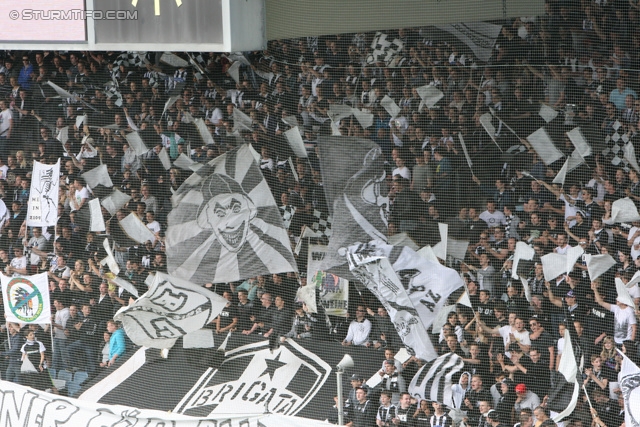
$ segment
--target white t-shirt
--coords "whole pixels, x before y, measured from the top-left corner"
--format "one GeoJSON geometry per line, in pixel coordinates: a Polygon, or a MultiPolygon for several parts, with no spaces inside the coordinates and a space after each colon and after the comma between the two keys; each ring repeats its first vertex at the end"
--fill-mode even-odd
{"type": "Polygon", "coordinates": [[[614,341],[618,344],[622,344],[626,340],[630,340],[632,336],[632,325],[636,325],[636,317],[633,308],[628,307],[623,310],[615,304],[611,304],[610,311],[614,313],[614,341]]]}
{"type": "MultiPolygon", "coordinates": [[[[578,200],[580,200],[580,197],[574,199],[568,195],[562,194],[559,199],[565,203],[565,222],[568,217],[574,217],[579,209],[578,208],[575,203],[578,200]]],[[[574,226],[576,222],[575,218],[569,224],[570,228],[574,226]]]]}
{"type": "Polygon", "coordinates": [[[399,167],[394,169],[392,173],[392,176],[398,175],[408,180],[411,180],[411,172],[409,168],[405,166],[401,167],[399,167]]]}
{"type": "MultiPolygon", "coordinates": [[[[12,267],[15,269],[21,269],[19,270],[26,269],[27,267],[27,260],[26,256],[21,256],[23,257],[16,257],[11,260],[10,265],[12,267]]],[[[12,277],[17,277],[22,275],[20,273],[14,272],[12,277]]]]}
{"type": "MultiPolygon", "coordinates": [[[[83,199],[88,199],[90,195],[88,190],[85,186],[80,190],[76,190],[74,196],[78,207],[81,204],[83,199]]],[[[73,208],[72,208],[72,210],[77,210],[73,208]]]]}
{"type": "Polygon", "coordinates": [[[10,109],[6,109],[6,110],[0,112],[0,137],[6,137],[8,136],[7,132],[10,127],[12,117],[12,113],[10,109]]]}
{"type": "Polygon", "coordinates": [[[479,218],[486,222],[488,227],[497,227],[506,224],[506,219],[504,215],[500,210],[496,210],[492,213],[486,210],[480,214],[479,218]]]}
{"type": "MultiPolygon", "coordinates": [[[[532,345],[529,336],[529,332],[525,330],[519,332],[514,329],[509,325],[505,325],[499,329],[499,334],[503,339],[505,350],[508,350],[510,343],[510,334],[513,334],[517,343],[520,343],[524,345],[532,345]]],[[[504,352],[509,358],[508,352],[504,352]]]]}

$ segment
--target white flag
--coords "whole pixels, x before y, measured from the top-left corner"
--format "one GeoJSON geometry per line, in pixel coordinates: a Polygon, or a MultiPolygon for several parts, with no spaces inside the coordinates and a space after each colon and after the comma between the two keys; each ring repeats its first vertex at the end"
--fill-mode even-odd
{"type": "Polygon", "coordinates": [[[101,209],[100,200],[96,198],[89,201],[90,215],[90,232],[101,232],[106,230],[105,224],[101,209]]]}
{"type": "Polygon", "coordinates": [[[190,168],[195,162],[184,153],[180,153],[180,155],[178,156],[174,162],[174,166],[181,169],[186,170],[191,170],[190,168]]]}
{"type": "Polygon", "coordinates": [[[550,281],[555,279],[562,274],[568,273],[572,271],[576,262],[584,252],[584,250],[578,246],[574,247],[570,247],[567,251],[567,254],[550,253],[543,256],[541,258],[545,280],[550,281]]]}
{"type": "Polygon", "coordinates": [[[169,170],[171,167],[171,161],[167,152],[164,146],[158,154],[158,157],[161,163],[166,170],[169,170]]]}
{"type": "Polygon", "coordinates": [[[93,190],[95,188],[99,185],[103,185],[105,187],[113,187],[113,184],[109,175],[106,164],[103,164],[89,171],[83,173],[82,176],[85,180],[88,187],[93,190]]]}
{"type": "Polygon", "coordinates": [[[535,251],[532,247],[527,244],[523,242],[517,242],[516,247],[514,253],[512,267],[512,273],[511,278],[518,279],[517,269],[519,264],[520,259],[528,260],[532,260],[535,255],[535,251]]]}
{"type": "Polygon", "coordinates": [[[108,239],[104,239],[103,246],[108,256],[100,263],[106,264],[111,272],[112,273],[117,276],[120,271],[119,267],[111,249],[108,239]]]}
{"type": "Polygon", "coordinates": [[[205,145],[214,145],[215,143],[212,135],[203,119],[199,118],[195,118],[194,122],[203,141],[205,145]]]}
{"type": "Polygon", "coordinates": [[[60,171],[60,159],[55,165],[49,165],[34,161],[32,174],[31,187],[29,198],[27,217],[27,226],[55,226],[58,218],[58,213],[57,211],[58,203],[60,171]]]}
{"type": "Polygon", "coordinates": [[[9,322],[24,323],[47,324],[51,323],[51,314],[48,281],[48,277],[47,272],[32,276],[8,277],[0,273],[0,278],[2,285],[2,294],[6,319],[9,322]]]}
{"type": "MultiPolygon", "coordinates": [[[[381,258],[374,262],[370,262],[359,265],[351,262],[355,258],[350,257],[349,265],[353,274],[375,295],[384,306],[402,339],[404,345],[411,349],[420,359],[431,360],[437,357],[437,353],[427,333],[428,325],[424,324],[417,309],[413,304],[410,297],[404,289],[400,279],[387,258],[381,258]]],[[[427,318],[430,326],[436,318],[437,310],[427,318]]]]}
{"type": "Polygon", "coordinates": [[[155,348],[170,348],[178,338],[203,327],[210,323],[223,309],[227,305],[227,300],[204,287],[168,275],[157,271],[153,285],[150,289],[132,304],[119,310],[113,319],[122,321],[126,334],[135,344],[155,348]]]}
{"type": "Polygon", "coordinates": [[[587,257],[586,262],[590,279],[592,281],[598,277],[603,274],[616,264],[616,262],[611,255],[607,254],[601,255],[592,255],[587,257]]]}
{"type": "Polygon", "coordinates": [[[140,156],[147,153],[149,150],[144,143],[138,132],[131,132],[125,137],[129,145],[134,151],[136,155],[140,156]]]}
{"type": "Polygon", "coordinates": [[[380,102],[380,104],[386,111],[391,117],[393,119],[401,112],[401,108],[396,104],[394,100],[387,95],[385,95],[380,102]]]}
{"type": "Polygon", "coordinates": [[[622,358],[621,368],[618,374],[618,383],[624,399],[625,408],[625,425],[628,427],[640,425],[640,368],[623,353],[618,349],[618,353],[622,358]]]}
{"type": "Polygon", "coordinates": [[[105,198],[101,201],[101,205],[112,215],[116,214],[118,210],[125,206],[131,198],[131,196],[121,192],[117,189],[114,189],[113,193],[105,198]]]}
{"type": "Polygon", "coordinates": [[[563,154],[556,147],[544,128],[541,127],[526,138],[545,165],[549,165],[562,158],[563,154]]]}
{"type": "Polygon", "coordinates": [[[151,230],[137,217],[135,213],[131,213],[120,222],[121,227],[130,238],[139,243],[144,244],[148,241],[155,242],[155,236],[151,230]]]}
{"type": "Polygon", "coordinates": [[[611,212],[611,219],[615,222],[631,222],[640,220],[640,216],[634,202],[630,198],[626,197],[621,199],[616,200],[612,203],[611,212]]]}
{"type": "Polygon", "coordinates": [[[294,154],[299,158],[307,158],[307,152],[301,135],[298,127],[293,127],[284,133],[285,137],[289,144],[294,154]]]}

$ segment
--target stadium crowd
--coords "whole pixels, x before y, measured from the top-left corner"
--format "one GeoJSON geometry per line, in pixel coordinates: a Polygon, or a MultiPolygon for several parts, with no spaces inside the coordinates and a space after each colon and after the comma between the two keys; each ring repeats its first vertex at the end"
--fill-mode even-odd
{"type": "MultiPolygon", "coordinates": [[[[82,173],[106,163],[113,185],[132,199],[106,222],[124,278],[144,293],[148,272],[166,271],[163,241],[171,195],[192,172],[174,165],[166,169],[159,155],[163,147],[174,162],[182,153],[199,164],[212,160],[245,139],[261,154],[260,167],[282,212],[294,247],[303,231],[329,215],[314,145],[317,137],[339,131],[342,135],[368,138],[380,145],[386,158],[389,193],[389,235],[407,233],[419,247],[436,242],[433,224],[447,222],[451,238],[470,242],[464,259],[443,260],[462,275],[473,307],[458,305],[441,330],[431,331],[441,353],[457,353],[466,364],[453,389],[455,405],[466,412],[466,426],[549,426],[550,372],[558,369],[565,327],[575,328],[585,360],[582,382],[594,408],[590,410],[583,390],[577,408],[564,424],[576,427],[592,424],[617,427],[623,422],[621,400],[616,384],[620,363],[617,347],[635,361],[638,357],[636,317],[640,294],[637,284],[629,288],[635,308],[617,297],[615,277],[627,284],[640,267],[640,222],[617,223],[612,220],[612,202],[625,197],[640,202],[640,173],[617,155],[617,141],[640,142],[640,39],[637,1],[546,1],[544,16],[514,19],[504,25],[488,65],[478,62],[455,41],[438,41],[422,28],[386,31],[405,45],[391,64],[371,55],[372,32],[269,42],[268,50],[237,56],[212,53],[194,55],[205,74],[190,66],[170,67],[152,53],[135,62],[132,54],[112,52],[3,51],[0,72],[0,196],[5,205],[0,243],[0,269],[10,276],[47,272],[55,318],[51,325],[8,325],[2,363],[3,379],[42,387],[41,378],[19,372],[26,357],[40,373],[46,368],[83,370],[93,375],[113,365],[132,346],[112,316],[134,296],[116,285],[99,261],[106,256],[99,236],[89,231],[88,201],[108,194],[103,188],[88,189],[82,173]],[[33,160],[53,164],[60,159],[62,166],[57,228],[25,227],[33,160]],[[578,126],[593,152],[560,186],[552,183],[564,160],[546,165],[525,138],[542,126],[566,156],[575,149],[564,133],[578,126]],[[540,256],[579,245],[590,255],[611,254],[618,264],[591,282],[584,259],[579,259],[572,271],[549,282],[544,280],[540,256]],[[530,285],[528,300],[521,284],[510,276],[516,242],[531,244],[537,254],[522,274],[530,285]],[[143,245],[132,244],[117,222],[133,211],[157,237],[143,245]],[[343,104],[373,113],[373,124],[365,129],[355,117],[344,118],[331,129],[331,107],[343,104]],[[296,160],[283,133],[298,123],[310,158],[296,160]],[[445,94],[434,108],[422,108],[418,87],[434,86],[445,94]],[[137,130],[150,151],[140,156],[124,137],[137,130]],[[192,120],[202,117],[215,143],[206,145],[192,120]],[[493,110],[496,133],[489,136],[479,117],[493,110]],[[401,108],[393,119],[380,102],[386,94],[401,108]],[[561,113],[548,123],[537,113],[542,103],[561,113]],[[237,109],[251,118],[251,126],[239,127],[237,109]],[[48,81],[73,94],[72,98],[55,91],[48,81]],[[463,150],[467,150],[474,164],[468,167],[463,150]]],[[[210,327],[217,333],[235,332],[278,339],[329,339],[385,352],[386,361],[379,372],[357,364],[346,406],[346,419],[353,427],[388,426],[450,426],[453,422],[439,402],[415,402],[406,392],[413,375],[424,362],[413,357],[403,364],[392,359],[402,344],[384,308],[365,292],[365,301],[352,290],[349,318],[331,318],[331,326],[293,297],[305,275],[287,274],[252,278],[240,284],[206,284],[230,302],[210,327]],[[382,383],[373,389],[362,383],[372,375],[381,375],[382,383]]],[[[306,254],[303,250],[297,265],[305,272],[306,254]]]]}

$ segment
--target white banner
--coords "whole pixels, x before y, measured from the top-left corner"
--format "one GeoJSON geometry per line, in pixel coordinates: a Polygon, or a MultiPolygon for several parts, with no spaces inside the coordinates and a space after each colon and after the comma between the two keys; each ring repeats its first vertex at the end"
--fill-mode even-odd
{"type": "Polygon", "coordinates": [[[7,322],[26,323],[47,324],[51,323],[51,313],[47,273],[43,273],[33,276],[11,277],[0,274],[0,278],[2,285],[2,294],[6,319],[7,322]]]}
{"type": "Polygon", "coordinates": [[[155,348],[170,348],[178,338],[203,327],[220,314],[228,301],[222,297],[201,286],[158,272],[150,289],[131,305],[121,308],[115,316],[115,320],[122,321],[126,334],[135,344],[155,348]]]}
{"type": "Polygon", "coordinates": [[[319,301],[325,309],[327,314],[342,317],[346,317],[348,309],[348,291],[349,281],[331,273],[320,271],[319,267],[327,251],[327,246],[321,245],[309,245],[308,253],[307,272],[307,282],[319,291],[319,301]]]}
{"type": "Polygon", "coordinates": [[[137,426],[158,427],[162,426],[185,427],[212,427],[216,426],[235,427],[297,427],[302,425],[312,427],[327,426],[325,422],[298,417],[270,414],[228,414],[215,417],[196,417],[155,410],[141,409],[119,405],[100,404],[56,395],[21,386],[7,381],[0,381],[0,400],[2,404],[2,411],[0,415],[0,426],[40,426],[44,427],[63,426],[85,427],[110,426],[137,426]]]}
{"type": "Polygon", "coordinates": [[[460,276],[453,270],[425,259],[408,247],[395,247],[380,241],[373,241],[369,243],[349,247],[347,255],[350,269],[379,299],[385,306],[404,344],[413,349],[418,357],[425,360],[433,360],[438,356],[426,332],[435,319],[437,313],[444,307],[446,299],[454,291],[463,286],[460,276]]]}
{"type": "Polygon", "coordinates": [[[58,202],[60,170],[60,159],[55,165],[49,165],[34,161],[32,175],[30,194],[28,205],[27,220],[26,218],[27,226],[55,226],[57,222],[58,216],[57,210],[58,202]]]}

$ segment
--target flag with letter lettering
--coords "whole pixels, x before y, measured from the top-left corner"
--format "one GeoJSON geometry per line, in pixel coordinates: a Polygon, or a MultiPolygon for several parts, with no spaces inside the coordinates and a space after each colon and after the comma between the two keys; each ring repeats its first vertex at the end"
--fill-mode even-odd
{"type": "Polygon", "coordinates": [[[58,218],[58,202],[60,171],[60,159],[56,164],[52,165],[42,163],[34,161],[32,173],[31,185],[26,222],[28,226],[55,226],[58,218]]]}
{"type": "Polygon", "coordinates": [[[380,241],[372,241],[366,244],[361,244],[348,247],[346,255],[351,271],[380,301],[384,305],[404,344],[423,360],[432,360],[437,357],[437,353],[426,331],[432,324],[439,310],[443,308],[447,299],[452,292],[463,286],[462,280],[455,270],[445,267],[438,263],[425,259],[409,247],[392,246],[380,241]]]}

